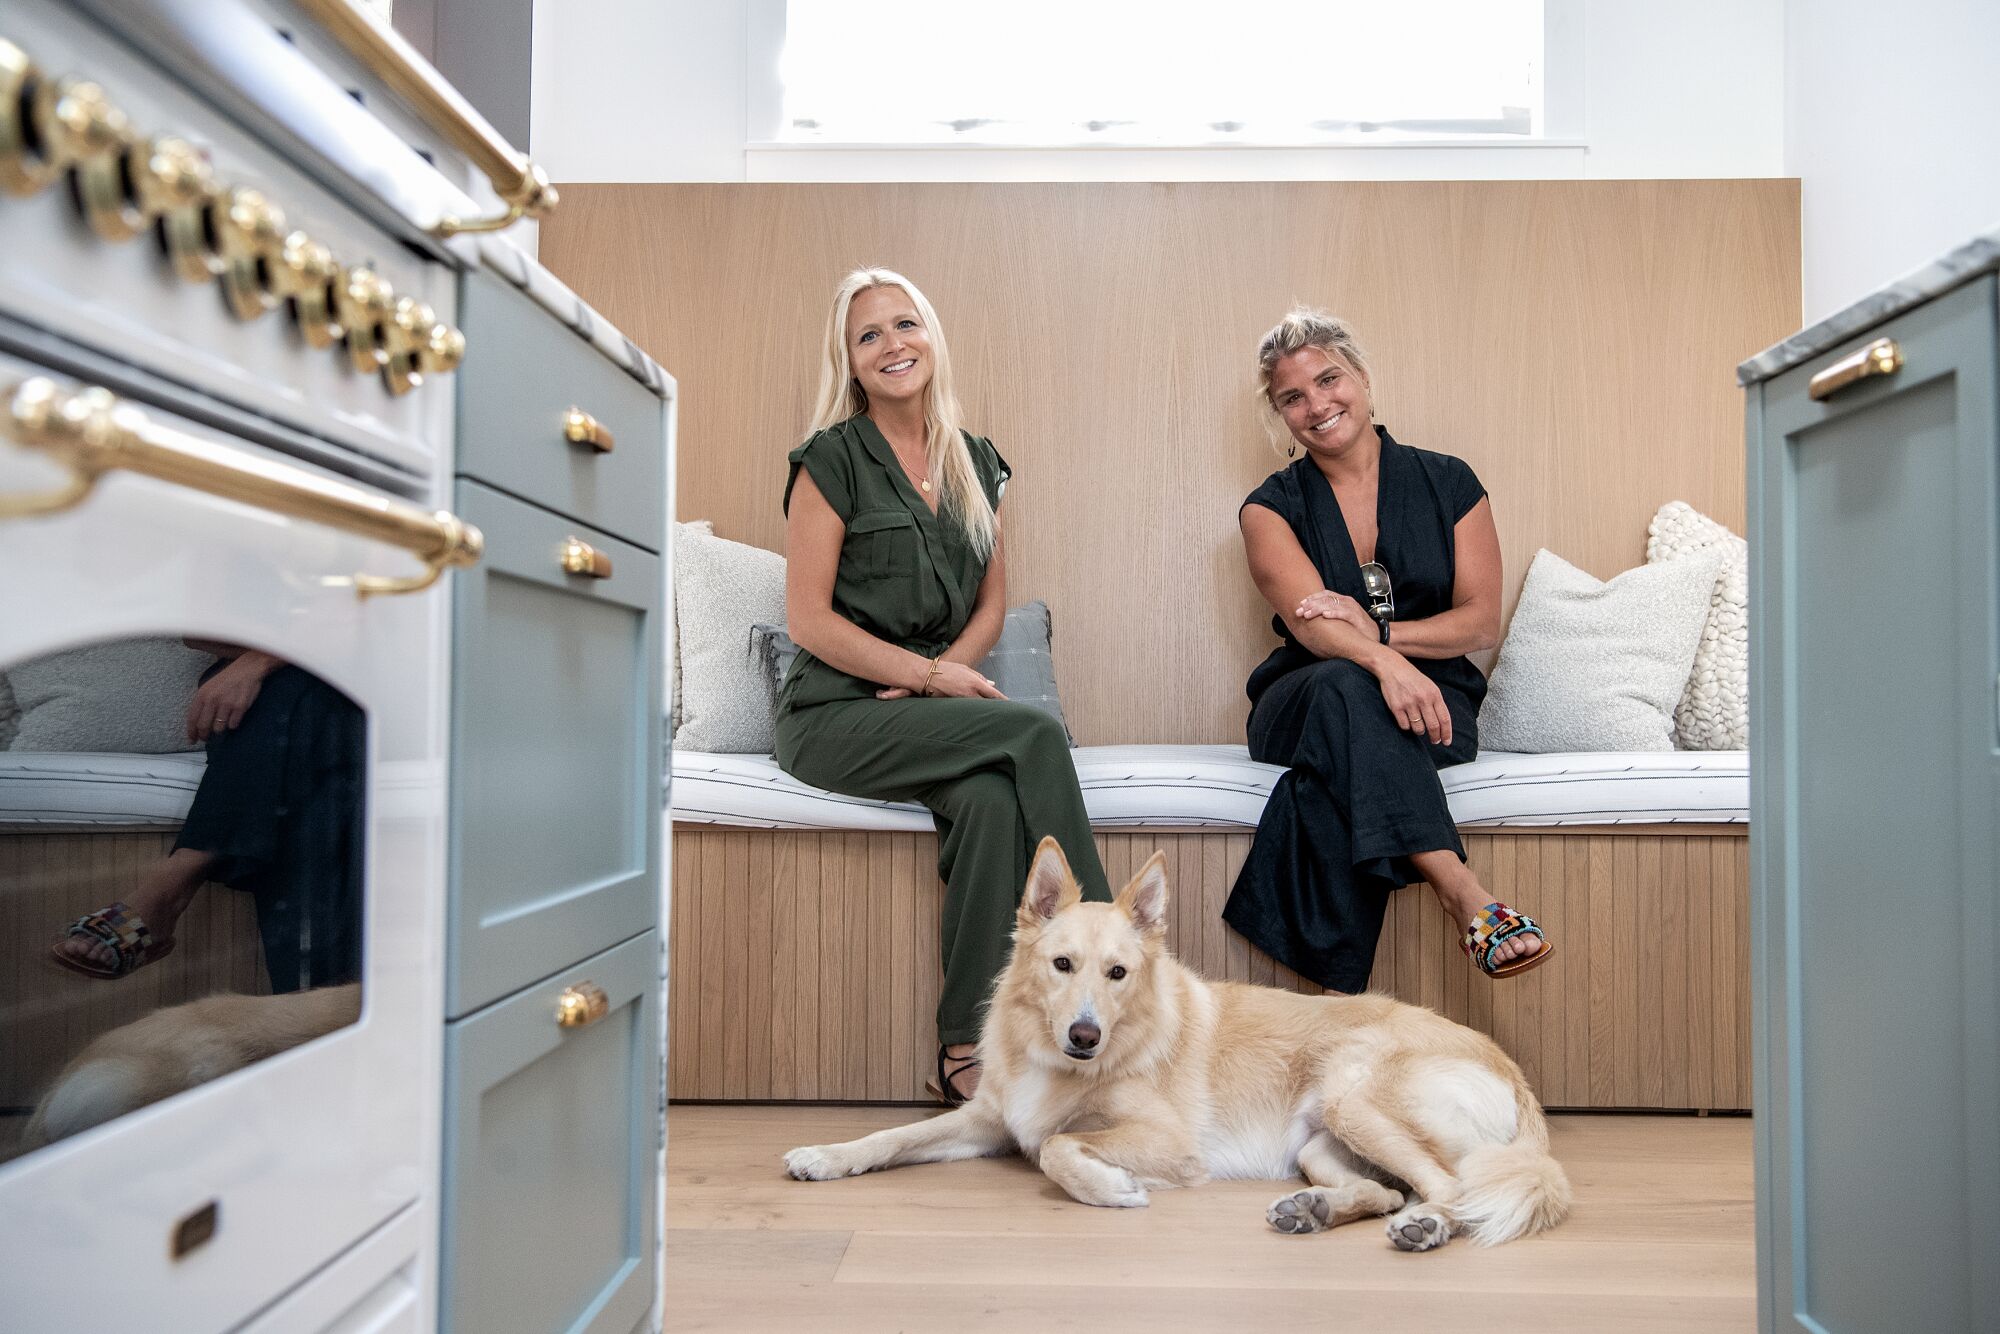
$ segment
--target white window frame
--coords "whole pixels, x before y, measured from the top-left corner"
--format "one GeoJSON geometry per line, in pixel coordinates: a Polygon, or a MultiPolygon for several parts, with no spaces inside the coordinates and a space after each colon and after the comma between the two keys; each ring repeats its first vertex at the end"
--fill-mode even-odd
{"type": "Polygon", "coordinates": [[[786,139],[780,62],[784,46],[787,0],[746,0],[745,173],[749,181],[1037,180],[1145,179],[1149,180],[1372,179],[1558,179],[1585,176],[1585,0],[1544,0],[1544,132],[1524,139],[1429,139],[1299,146],[1232,144],[1162,147],[1107,144],[1020,147],[986,144],[804,142],[786,139]]]}

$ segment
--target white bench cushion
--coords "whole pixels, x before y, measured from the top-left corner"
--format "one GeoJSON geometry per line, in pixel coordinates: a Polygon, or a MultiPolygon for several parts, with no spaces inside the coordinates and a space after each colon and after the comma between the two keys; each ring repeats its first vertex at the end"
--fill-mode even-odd
{"type": "MultiPolygon", "coordinates": [[[[1454,820],[1463,827],[1747,822],[1747,752],[1611,753],[1527,755],[1492,753],[1442,773],[1454,820]]],[[[1072,752],[1090,820],[1096,827],[1255,827],[1281,768],[1250,761],[1245,747],[1217,745],[1129,745],[1079,748],[1072,752]]],[[[675,822],[764,828],[928,831],[934,826],[923,807],[843,796],[812,788],[783,773],[770,755],[675,753],[668,801],[675,822]]]]}
{"type": "Polygon", "coordinates": [[[182,824],[206,765],[205,753],[140,754],[0,751],[0,826],[87,825],[109,828],[174,828],[182,824]]]}

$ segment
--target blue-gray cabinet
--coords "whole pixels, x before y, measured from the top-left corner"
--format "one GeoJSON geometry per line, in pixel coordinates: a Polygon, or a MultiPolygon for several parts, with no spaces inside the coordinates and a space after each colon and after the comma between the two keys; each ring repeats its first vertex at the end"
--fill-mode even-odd
{"type": "Polygon", "coordinates": [[[662,626],[669,407],[536,298],[476,271],[463,282],[460,316],[469,344],[482,350],[459,382],[455,504],[485,534],[485,559],[452,589],[451,761],[446,920],[441,1329],[626,1334],[645,1323],[656,1296],[662,1044],[660,1001],[662,626]]]}
{"type": "Polygon", "coordinates": [[[1753,923],[1756,976],[1757,1189],[1760,1327],[1763,1331],[2000,1330],[2000,934],[2000,536],[2000,467],[1996,467],[1996,279],[1990,272],[1748,389],[1753,705],[1753,923]]]}

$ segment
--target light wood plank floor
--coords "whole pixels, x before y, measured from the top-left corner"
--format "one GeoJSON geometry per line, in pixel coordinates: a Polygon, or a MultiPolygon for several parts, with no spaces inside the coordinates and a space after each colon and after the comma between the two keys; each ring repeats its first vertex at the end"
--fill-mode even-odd
{"type": "Polygon", "coordinates": [[[927,1113],[894,1107],[674,1106],[670,1112],[667,1197],[667,1331],[1090,1331],[1263,1331],[1274,1319],[1320,1330],[1589,1332],[1750,1330],[1755,1325],[1751,1125],[1749,1119],[1568,1115],[1552,1117],[1554,1151],[1569,1172],[1578,1200],[1571,1219],[1552,1233],[1488,1250],[1455,1241],[1434,1254],[1395,1252],[1378,1223],[1363,1221],[1327,1234],[1288,1238],[1266,1228],[1262,1213],[1281,1187],[1266,1182],[1217,1182],[1194,1190],[1157,1192],[1146,1210],[1102,1210],[1075,1204],[1019,1159],[930,1165],[823,1184],[788,1181],[779,1161],[786,1148],[853,1137],[927,1113]]]}

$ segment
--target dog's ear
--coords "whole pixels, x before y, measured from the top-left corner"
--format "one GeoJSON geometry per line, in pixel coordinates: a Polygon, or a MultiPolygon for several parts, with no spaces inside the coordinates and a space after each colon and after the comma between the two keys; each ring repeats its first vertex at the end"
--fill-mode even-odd
{"type": "Polygon", "coordinates": [[[1165,871],[1166,860],[1163,852],[1156,851],[1139,872],[1116,897],[1115,904],[1122,908],[1140,930],[1147,935],[1164,934],[1168,889],[1165,871]]]}
{"type": "Polygon", "coordinates": [[[1057,841],[1051,836],[1043,839],[1038,847],[1023,895],[1019,914],[1022,926],[1039,925],[1066,908],[1080,901],[1081,890],[1057,841]]]}

